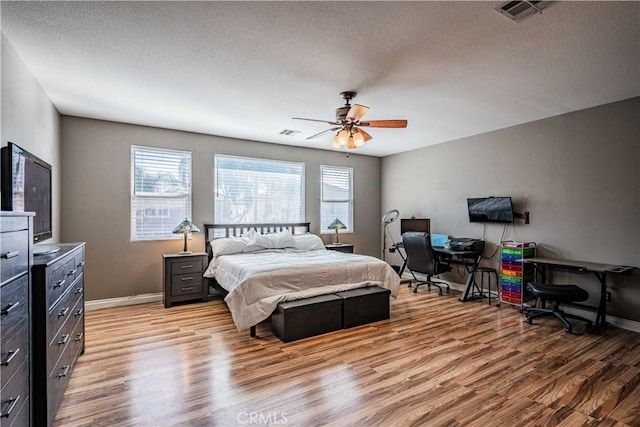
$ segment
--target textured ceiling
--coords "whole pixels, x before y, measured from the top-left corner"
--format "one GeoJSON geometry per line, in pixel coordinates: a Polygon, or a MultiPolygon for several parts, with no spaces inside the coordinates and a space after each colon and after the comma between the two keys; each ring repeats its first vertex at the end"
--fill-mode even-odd
{"type": "Polygon", "coordinates": [[[130,123],[275,143],[330,149],[331,133],[310,141],[304,139],[329,127],[319,123],[295,121],[292,116],[334,120],[334,109],[344,104],[338,93],[347,90],[359,92],[354,102],[370,106],[366,119],[409,119],[407,129],[367,129],[374,139],[356,151],[361,154],[384,156],[640,95],[640,2],[558,2],[518,24],[493,11],[498,2],[25,2],[1,2],[2,30],[62,114],[130,123]],[[302,132],[291,137],[278,134],[284,128],[302,132]]]}

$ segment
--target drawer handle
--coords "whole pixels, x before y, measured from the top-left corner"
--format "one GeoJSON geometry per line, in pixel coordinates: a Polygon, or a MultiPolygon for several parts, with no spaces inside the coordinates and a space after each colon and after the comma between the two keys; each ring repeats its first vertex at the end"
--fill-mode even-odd
{"type": "Polygon", "coordinates": [[[83,289],[84,288],[80,287],[79,288],[78,287],[74,293],[76,295],[81,294],[83,289]]]}
{"type": "Polygon", "coordinates": [[[53,285],[54,290],[55,289],[61,287],[65,282],[67,280],[63,279],[58,281],[53,285]]]}
{"type": "Polygon", "coordinates": [[[64,336],[63,334],[57,344],[60,345],[65,345],[69,337],[69,334],[65,334],[64,336]]]}
{"type": "Polygon", "coordinates": [[[70,365],[63,365],[63,367],[61,369],[62,373],[61,371],[58,375],[58,378],[66,377],[67,374],[70,367],[70,365]]]}
{"type": "Polygon", "coordinates": [[[18,301],[19,302],[11,303],[6,308],[1,311],[1,315],[6,315],[10,314],[10,312],[14,310],[19,306],[20,302],[18,301]]]}
{"type": "Polygon", "coordinates": [[[189,265],[182,265],[181,267],[182,269],[193,268],[193,264],[189,265]]]}
{"type": "Polygon", "coordinates": [[[84,333],[78,333],[75,339],[75,341],[81,341],[83,337],[84,333]]]}
{"type": "Polygon", "coordinates": [[[70,276],[75,275],[75,274],[77,270],[78,269],[72,269],[74,270],[70,270],[67,275],[68,276],[70,276]]]}
{"type": "Polygon", "coordinates": [[[193,280],[193,277],[184,277],[186,278],[181,278],[181,281],[189,281],[193,280]]]}
{"type": "Polygon", "coordinates": [[[19,251],[13,251],[11,252],[7,252],[2,254],[1,257],[5,259],[8,259],[16,257],[19,255],[19,251]]]}
{"type": "Polygon", "coordinates": [[[0,414],[0,418],[8,418],[11,414],[18,402],[20,398],[20,395],[16,396],[18,397],[8,399],[9,406],[8,407],[6,411],[0,414]]]}
{"type": "Polygon", "coordinates": [[[67,307],[63,309],[58,313],[58,317],[62,317],[66,316],[67,312],[68,314],[69,308],[70,307],[67,307]]]}
{"type": "Polygon", "coordinates": [[[82,316],[82,315],[84,311],[84,310],[85,309],[81,308],[79,309],[75,312],[74,316],[82,316]]]}
{"type": "Polygon", "coordinates": [[[77,264],[78,269],[79,267],[83,267],[85,265],[85,261],[83,261],[77,264]]]}
{"type": "Polygon", "coordinates": [[[17,354],[19,353],[20,349],[20,348],[15,349],[17,350],[9,350],[7,359],[3,362],[0,365],[4,366],[8,366],[17,354]]]}
{"type": "Polygon", "coordinates": [[[189,291],[194,289],[194,286],[189,286],[191,287],[182,287],[181,290],[184,291],[189,291]]]}

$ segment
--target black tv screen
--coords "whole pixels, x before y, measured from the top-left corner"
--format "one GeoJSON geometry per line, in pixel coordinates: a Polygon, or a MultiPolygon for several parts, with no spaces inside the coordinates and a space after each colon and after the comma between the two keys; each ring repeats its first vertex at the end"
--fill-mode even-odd
{"type": "Polygon", "coordinates": [[[501,223],[514,223],[514,217],[511,197],[487,197],[485,198],[468,198],[467,201],[469,218],[470,222],[501,223]]]}
{"type": "Polygon", "coordinates": [[[7,146],[2,148],[1,159],[2,172],[0,177],[1,181],[2,200],[1,204],[2,210],[35,212],[33,226],[34,242],[39,242],[52,237],[52,199],[51,195],[52,181],[52,174],[51,165],[42,160],[13,143],[9,142],[7,146]]]}

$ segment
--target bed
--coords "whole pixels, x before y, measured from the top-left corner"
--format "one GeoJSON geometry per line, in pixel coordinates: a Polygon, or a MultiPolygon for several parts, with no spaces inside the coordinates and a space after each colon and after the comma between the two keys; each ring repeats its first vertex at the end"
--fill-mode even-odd
{"type": "Polygon", "coordinates": [[[385,262],[373,257],[327,250],[318,236],[308,233],[309,223],[289,224],[232,224],[204,224],[206,247],[210,262],[204,276],[210,280],[210,285],[223,295],[238,330],[250,329],[251,336],[255,336],[255,325],[268,318],[280,302],[301,299],[369,286],[378,286],[390,290],[393,297],[397,295],[399,280],[397,273],[385,262]]]}

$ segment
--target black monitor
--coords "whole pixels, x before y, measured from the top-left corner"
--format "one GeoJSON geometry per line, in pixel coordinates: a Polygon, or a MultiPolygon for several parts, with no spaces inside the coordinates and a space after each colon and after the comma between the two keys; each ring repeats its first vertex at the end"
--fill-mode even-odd
{"type": "Polygon", "coordinates": [[[469,219],[472,223],[476,222],[495,223],[514,223],[514,216],[511,197],[486,197],[484,198],[467,198],[469,219]]]}
{"type": "Polygon", "coordinates": [[[2,210],[15,211],[26,211],[35,212],[33,227],[34,242],[40,242],[52,237],[52,201],[51,197],[52,185],[52,170],[49,164],[13,143],[9,142],[7,146],[1,149],[1,177],[0,181],[2,196],[2,210]]]}

